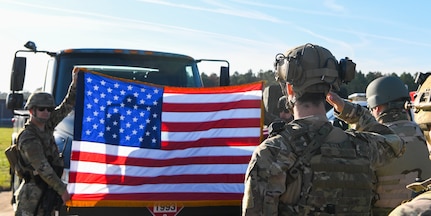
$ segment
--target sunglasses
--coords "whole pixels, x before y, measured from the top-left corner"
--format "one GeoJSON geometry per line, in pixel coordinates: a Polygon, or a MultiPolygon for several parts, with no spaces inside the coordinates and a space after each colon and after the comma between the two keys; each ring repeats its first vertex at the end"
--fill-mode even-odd
{"type": "Polygon", "coordinates": [[[52,107],[38,107],[37,110],[42,112],[43,111],[48,110],[46,111],[51,112],[55,109],[52,107]]]}

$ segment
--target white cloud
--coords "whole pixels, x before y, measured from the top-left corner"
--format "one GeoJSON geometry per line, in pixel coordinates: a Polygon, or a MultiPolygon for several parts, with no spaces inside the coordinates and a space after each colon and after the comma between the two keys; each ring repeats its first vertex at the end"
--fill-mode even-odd
{"type": "Polygon", "coordinates": [[[324,3],[325,6],[330,9],[337,12],[344,12],[345,10],[345,9],[341,4],[337,4],[335,0],[325,0],[324,3]]]}
{"type": "Polygon", "coordinates": [[[139,0],[139,1],[147,3],[159,4],[165,6],[181,8],[185,9],[203,11],[207,12],[223,14],[233,16],[246,18],[251,19],[267,21],[277,23],[282,23],[283,21],[278,19],[275,17],[256,11],[243,8],[239,8],[235,9],[236,8],[229,7],[223,4],[212,2],[214,1],[208,2],[215,6],[219,8],[205,7],[199,7],[194,5],[181,4],[173,3],[165,1],[157,0],[139,0]]]}

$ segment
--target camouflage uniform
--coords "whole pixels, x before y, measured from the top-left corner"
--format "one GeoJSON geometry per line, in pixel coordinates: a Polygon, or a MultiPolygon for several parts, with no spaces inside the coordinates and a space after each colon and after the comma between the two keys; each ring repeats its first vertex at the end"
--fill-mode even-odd
{"type": "MultiPolygon", "coordinates": [[[[48,186],[53,188],[59,195],[63,194],[66,190],[66,185],[57,175],[54,170],[54,167],[58,167],[63,168],[63,160],[59,156],[59,152],[54,140],[53,134],[55,126],[63,120],[74,108],[76,93],[76,89],[71,86],[70,85],[68,94],[63,101],[51,114],[49,120],[45,123],[45,127],[44,131],[39,130],[35,125],[30,122],[26,123],[25,128],[20,134],[18,140],[18,148],[25,164],[30,166],[35,171],[26,173],[29,174],[14,194],[17,201],[17,210],[15,215],[25,216],[36,215],[34,214],[38,205],[43,192],[38,183],[40,181],[44,181],[48,186]]],[[[43,215],[40,207],[37,215],[43,215]]]]}
{"type": "Polygon", "coordinates": [[[378,118],[379,122],[389,127],[403,139],[406,145],[406,150],[402,157],[395,159],[390,163],[376,170],[376,173],[378,178],[377,189],[378,197],[373,209],[373,215],[388,215],[391,210],[405,201],[411,199],[413,192],[407,189],[406,185],[416,181],[422,180],[431,177],[431,162],[428,158],[427,145],[424,135],[417,124],[409,119],[408,113],[404,110],[393,109],[382,113],[378,118]]]}
{"type": "MultiPolygon", "coordinates": [[[[415,100],[412,106],[415,110],[414,119],[424,133],[428,145],[428,151],[431,155],[431,138],[430,134],[431,116],[431,105],[430,101],[431,85],[431,74],[430,72],[426,73],[419,73],[415,80],[420,85],[416,93],[415,100]]],[[[404,203],[395,208],[388,216],[396,216],[427,215],[431,215],[431,178],[421,182],[416,182],[406,186],[416,192],[424,192],[410,201],[404,203]],[[422,185],[419,189],[414,189],[415,187],[410,186],[417,184],[422,185]]],[[[414,160],[421,160],[427,156],[416,156],[414,160]]],[[[431,167],[427,166],[429,171],[431,167]]],[[[429,175],[424,177],[430,177],[429,175]]],[[[428,158],[431,159],[431,156],[428,158]]]]}
{"type": "Polygon", "coordinates": [[[411,100],[410,95],[403,81],[399,78],[395,76],[385,76],[374,79],[367,87],[366,92],[367,102],[371,112],[379,122],[391,128],[406,144],[406,150],[403,156],[394,160],[390,163],[376,170],[376,176],[378,181],[376,185],[376,201],[373,206],[373,215],[387,215],[394,208],[403,202],[412,198],[412,192],[405,188],[407,184],[425,179],[431,177],[431,162],[428,158],[427,147],[425,137],[418,124],[412,121],[410,115],[405,108],[405,103],[411,100]]]}
{"type": "MultiPolygon", "coordinates": [[[[356,129],[346,133],[339,128],[331,126],[333,130],[322,140],[312,136],[307,140],[289,140],[287,136],[277,135],[263,141],[254,152],[245,177],[245,190],[243,200],[243,215],[260,215],[264,216],[281,215],[370,215],[372,194],[372,175],[373,169],[381,166],[402,153],[404,144],[400,138],[389,128],[376,122],[375,118],[363,107],[346,102],[343,111],[337,116],[350,124],[355,123],[356,129]],[[300,166],[300,174],[295,179],[293,169],[295,163],[305,156],[294,152],[294,142],[299,146],[306,146],[314,138],[320,142],[310,161],[300,166]],[[304,185],[308,181],[314,183],[304,185]]],[[[318,134],[320,128],[329,120],[324,116],[311,116],[303,119],[296,119],[287,125],[308,125],[307,134],[318,134]]],[[[293,131],[301,129],[294,128],[293,131]]]]}

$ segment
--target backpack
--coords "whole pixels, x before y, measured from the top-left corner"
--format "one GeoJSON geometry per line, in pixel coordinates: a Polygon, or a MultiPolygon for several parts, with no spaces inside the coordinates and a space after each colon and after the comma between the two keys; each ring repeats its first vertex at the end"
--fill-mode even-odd
{"type": "MultiPolygon", "coordinates": [[[[17,143],[14,143],[5,149],[5,154],[9,162],[12,173],[15,173],[20,179],[24,178],[29,171],[33,171],[32,167],[29,165],[25,165],[25,163],[20,154],[17,143]]],[[[25,129],[21,129],[18,135],[17,141],[19,137],[24,130],[25,129]]],[[[41,139],[36,132],[35,134],[41,139]]]]}
{"type": "Polygon", "coordinates": [[[278,206],[278,211],[286,213],[286,215],[369,215],[372,196],[371,183],[371,176],[368,160],[362,158],[358,152],[358,147],[362,145],[354,134],[348,135],[348,139],[340,143],[323,142],[333,129],[333,127],[329,121],[316,130],[310,130],[307,124],[304,124],[300,121],[295,121],[286,125],[279,134],[289,146],[296,159],[295,163],[291,165],[287,174],[285,196],[281,197],[283,204],[278,206]],[[352,181],[351,178],[358,179],[358,181],[352,181]]]}
{"type": "Polygon", "coordinates": [[[297,159],[290,169],[287,181],[286,182],[286,187],[291,189],[297,193],[289,193],[288,197],[285,197],[288,204],[293,204],[299,202],[301,190],[302,185],[310,183],[305,181],[311,181],[309,175],[302,174],[303,166],[310,163],[310,160],[316,153],[321,146],[321,143],[332,130],[333,128],[332,124],[328,122],[321,126],[321,128],[311,138],[309,133],[310,133],[308,125],[302,123],[298,121],[289,124],[285,124],[282,130],[274,131],[283,137],[287,142],[292,150],[292,154],[293,153],[297,159]],[[307,144],[305,148],[304,145],[296,145],[293,143],[303,144],[305,141],[307,144]]]}
{"type": "Polygon", "coordinates": [[[18,147],[16,144],[12,144],[5,150],[5,154],[9,162],[11,170],[14,173],[20,178],[24,178],[25,173],[28,169],[27,170],[23,164],[24,164],[21,157],[19,152],[18,147]]]}

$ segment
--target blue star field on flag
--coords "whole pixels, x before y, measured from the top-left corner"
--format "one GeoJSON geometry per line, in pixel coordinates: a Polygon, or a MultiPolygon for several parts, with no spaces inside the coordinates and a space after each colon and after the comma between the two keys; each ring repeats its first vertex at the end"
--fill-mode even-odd
{"type": "Polygon", "coordinates": [[[82,127],[82,140],[89,141],[112,144],[156,149],[160,149],[161,127],[161,116],[163,89],[153,86],[140,83],[125,82],[118,80],[113,80],[107,77],[97,75],[89,73],[85,73],[84,95],[82,127]]]}

